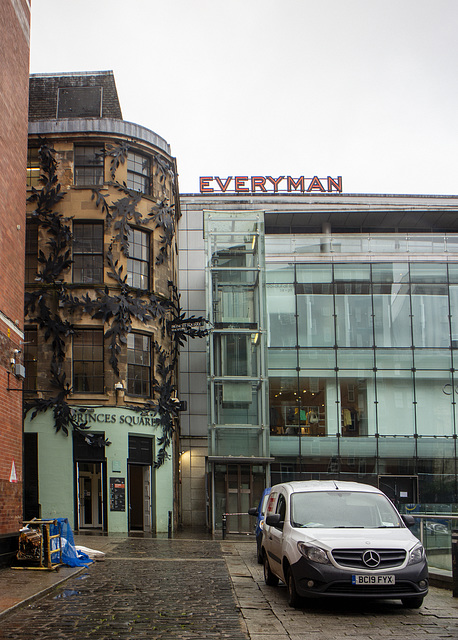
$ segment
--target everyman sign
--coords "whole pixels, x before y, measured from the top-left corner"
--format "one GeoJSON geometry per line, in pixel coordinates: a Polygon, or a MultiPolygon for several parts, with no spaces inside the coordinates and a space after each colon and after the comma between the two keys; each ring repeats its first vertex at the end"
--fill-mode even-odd
{"type": "Polygon", "coordinates": [[[309,178],[302,176],[296,179],[289,176],[280,176],[276,178],[269,176],[230,176],[226,178],[221,178],[217,176],[204,176],[199,178],[200,188],[201,193],[229,192],[242,193],[249,193],[262,192],[267,193],[290,192],[342,192],[342,177],[333,178],[329,176],[321,179],[316,176],[309,178]]]}

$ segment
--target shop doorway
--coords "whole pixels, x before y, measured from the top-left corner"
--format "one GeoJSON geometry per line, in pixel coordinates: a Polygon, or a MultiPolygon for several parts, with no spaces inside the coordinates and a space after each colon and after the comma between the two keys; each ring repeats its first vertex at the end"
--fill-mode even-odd
{"type": "MultiPolygon", "coordinates": [[[[106,530],[107,520],[107,470],[104,445],[96,447],[92,442],[88,442],[82,433],[73,431],[74,485],[75,489],[74,496],[75,530],[84,529],[99,529],[106,530]]],[[[102,443],[105,439],[104,432],[91,434],[99,437],[102,443]]]]}
{"type": "Polygon", "coordinates": [[[103,525],[103,503],[102,480],[102,462],[77,462],[78,509],[78,521],[80,529],[84,528],[101,529],[103,525]]]}
{"type": "Polygon", "coordinates": [[[151,465],[128,464],[128,485],[129,507],[129,530],[151,532],[152,528],[152,513],[151,490],[151,465]]]}
{"type": "Polygon", "coordinates": [[[265,487],[266,468],[261,465],[237,464],[216,464],[214,470],[214,512],[215,518],[214,527],[219,530],[221,526],[223,513],[227,513],[227,533],[253,533],[253,519],[247,514],[249,507],[257,505],[265,487]]]}
{"type": "Polygon", "coordinates": [[[378,483],[379,489],[383,491],[397,507],[402,504],[416,504],[418,501],[418,476],[394,476],[382,475],[378,477],[378,483]]]}
{"type": "Polygon", "coordinates": [[[155,506],[154,497],[155,493],[153,463],[153,441],[152,437],[129,435],[128,444],[128,505],[129,531],[155,532],[155,506]]]}

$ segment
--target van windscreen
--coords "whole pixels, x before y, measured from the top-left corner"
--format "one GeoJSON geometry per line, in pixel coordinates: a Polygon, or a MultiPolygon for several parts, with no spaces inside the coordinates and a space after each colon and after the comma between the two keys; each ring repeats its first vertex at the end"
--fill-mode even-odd
{"type": "Polygon", "coordinates": [[[338,528],[386,528],[401,527],[402,525],[399,515],[385,496],[377,493],[339,491],[330,491],[308,492],[294,493],[291,497],[291,523],[293,527],[338,528]]]}

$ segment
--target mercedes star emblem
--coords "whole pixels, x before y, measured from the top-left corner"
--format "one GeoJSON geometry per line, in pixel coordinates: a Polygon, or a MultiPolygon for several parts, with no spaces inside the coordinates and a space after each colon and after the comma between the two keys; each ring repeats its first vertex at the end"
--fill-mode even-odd
{"type": "Polygon", "coordinates": [[[369,550],[364,553],[362,558],[365,565],[371,568],[376,568],[380,563],[380,555],[376,552],[372,550],[369,550]]]}

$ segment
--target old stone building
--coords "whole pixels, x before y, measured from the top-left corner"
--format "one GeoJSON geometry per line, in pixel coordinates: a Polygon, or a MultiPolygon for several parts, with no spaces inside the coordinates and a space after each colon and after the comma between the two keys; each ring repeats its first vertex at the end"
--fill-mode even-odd
{"type": "Polygon", "coordinates": [[[0,75],[0,191],[2,195],[0,199],[0,405],[1,417],[0,440],[0,564],[8,562],[17,548],[17,539],[22,519],[22,376],[24,266],[25,221],[25,162],[27,147],[27,110],[29,58],[30,3],[25,0],[7,1],[2,4],[2,13],[0,21],[0,58],[2,62],[2,71],[0,75]]]}
{"type": "Polygon", "coordinates": [[[176,225],[180,214],[176,165],[167,142],[149,129],[123,120],[112,72],[31,75],[30,80],[26,270],[26,387],[25,396],[26,516],[68,517],[75,529],[96,528],[111,532],[134,530],[162,532],[173,526],[176,425],[180,406],[175,387],[176,342],[180,335],[180,310],[176,286],[176,225]]]}

